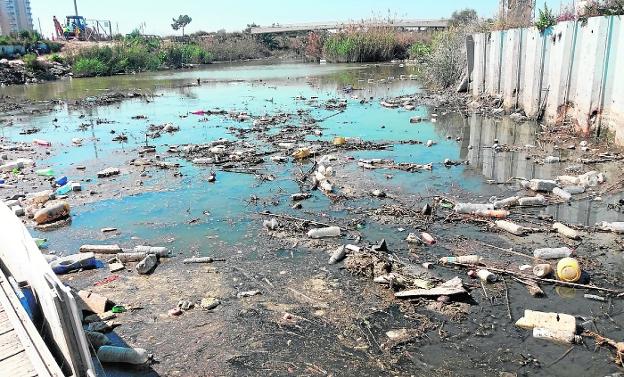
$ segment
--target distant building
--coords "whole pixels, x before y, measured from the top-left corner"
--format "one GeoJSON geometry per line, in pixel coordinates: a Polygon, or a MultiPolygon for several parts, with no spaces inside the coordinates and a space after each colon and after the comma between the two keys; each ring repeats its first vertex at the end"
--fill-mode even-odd
{"type": "Polygon", "coordinates": [[[31,14],[30,0],[0,0],[0,35],[6,35],[24,30],[32,31],[33,29],[32,12],[31,14]]]}

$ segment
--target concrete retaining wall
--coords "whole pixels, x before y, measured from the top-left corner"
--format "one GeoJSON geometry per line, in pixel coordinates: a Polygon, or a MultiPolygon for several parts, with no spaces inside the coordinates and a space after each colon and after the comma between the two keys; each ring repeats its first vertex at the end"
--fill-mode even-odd
{"type": "Polygon", "coordinates": [[[601,134],[607,129],[614,132],[618,143],[624,144],[624,19],[617,17],[591,17],[585,25],[573,21],[561,23],[541,33],[535,28],[515,29],[473,35],[470,48],[474,47],[473,61],[470,90],[474,97],[489,96],[500,96],[507,111],[524,110],[528,117],[536,118],[541,114],[546,122],[559,123],[568,117],[581,132],[601,134]]]}

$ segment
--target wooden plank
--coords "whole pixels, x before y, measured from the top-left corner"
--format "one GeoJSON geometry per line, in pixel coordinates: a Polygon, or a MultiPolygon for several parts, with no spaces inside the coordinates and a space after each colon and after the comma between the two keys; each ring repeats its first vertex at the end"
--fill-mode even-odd
{"type": "Polygon", "coordinates": [[[20,340],[14,330],[0,336],[0,360],[4,360],[9,358],[15,355],[20,352],[24,351],[24,348],[21,344],[20,340]]]}
{"type": "Polygon", "coordinates": [[[7,313],[3,310],[1,311],[0,312],[0,335],[1,335],[13,330],[13,326],[8,317],[7,313]]]}
{"type": "Polygon", "coordinates": [[[0,375],[4,376],[19,377],[33,377],[38,376],[33,366],[23,349],[22,351],[18,353],[12,357],[5,360],[0,361],[0,375]]]}

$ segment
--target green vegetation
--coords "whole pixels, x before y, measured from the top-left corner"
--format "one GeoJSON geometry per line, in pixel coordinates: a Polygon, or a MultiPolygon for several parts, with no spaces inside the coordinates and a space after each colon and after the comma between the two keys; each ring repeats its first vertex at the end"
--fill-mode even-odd
{"type": "Polygon", "coordinates": [[[416,42],[409,47],[408,52],[410,59],[422,61],[428,57],[431,53],[432,47],[431,49],[431,44],[423,42],[416,42]]]}
{"type": "Polygon", "coordinates": [[[136,30],[112,46],[96,47],[81,50],[76,54],[67,58],[73,66],[74,74],[78,76],[100,76],[131,72],[152,71],[164,68],[179,68],[189,64],[203,64],[212,62],[212,55],[197,44],[165,43],[158,38],[141,36],[136,30]]]}
{"type": "Polygon", "coordinates": [[[336,62],[363,62],[386,61],[405,58],[409,47],[413,41],[401,34],[390,28],[379,27],[377,28],[370,28],[365,30],[356,28],[349,29],[345,31],[331,35],[326,39],[323,48],[325,58],[329,61],[336,62]]]}
{"type": "Polygon", "coordinates": [[[4,35],[0,36],[0,45],[19,45],[24,47],[28,51],[34,51],[40,49],[40,44],[45,44],[50,52],[60,52],[62,45],[59,43],[43,39],[37,31],[33,31],[24,30],[18,33],[10,35],[4,35]]]}
{"type": "Polygon", "coordinates": [[[430,53],[425,57],[424,78],[426,83],[430,86],[442,89],[446,89],[457,83],[462,77],[465,71],[466,64],[465,39],[468,32],[465,28],[452,28],[435,34],[431,44],[430,53]]]}
{"type": "Polygon", "coordinates": [[[28,53],[23,56],[22,59],[27,69],[34,72],[40,69],[41,65],[37,58],[37,55],[33,53],[28,53]]]}
{"type": "Polygon", "coordinates": [[[256,38],[251,35],[243,33],[227,33],[221,31],[210,35],[205,35],[198,39],[198,44],[210,54],[211,58],[217,61],[231,61],[257,59],[265,58],[271,56],[271,51],[269,47],[263,44],[261,38],[256,38]]]}
{"type": "Polygon", "coordinates": [[[542,33],[543,33],[549,28],[557,24],[557,18],[554,14],[550,8],[548,8],[547,4],[544,4],[544,9],[539,9],[539,15],[535,23],[535,27],[542,33]]]}
{"type": "Polygon", "coordinates": [[[63,57],[56,53],[53,53],[49,58],[50,61],[63,64],[65,63],[65,59],[63,57]]]}

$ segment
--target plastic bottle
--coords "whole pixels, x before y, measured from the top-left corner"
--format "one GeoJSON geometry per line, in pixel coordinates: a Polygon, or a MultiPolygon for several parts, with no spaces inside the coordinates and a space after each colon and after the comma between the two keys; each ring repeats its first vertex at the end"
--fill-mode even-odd
{"type": "Polygon", "coordinates": [[[497,279],[496,275],[492,273],[486,269],[478,269],[476,273],[480,280],[487,283],[491,283],[496,281],[497,279]]]}
{"type": "Polygon", "coordinates": [[[40,146],[49,147],[52,145],[50,141],[39,139],[35,139],[34,138],[33,143],[40,146]]]}
{"type": "Polygon", "coordinates": [[[521,206],[543,206],[546,204],[546,200],[544,196],[542,195],[537,195],[533,197],[523,197],[518,200],[518,204],[521,206]]]}
{"type": "Polygon", "coordinates": [[[533,273],[536,277],[543,278],[551,274],[553,270],[552,271],[552,266],[549,264],[539,264],[533,267],[533,273]]]}
{"type": "Polygon", "coordinates": [[[539,191],[550,192],[553,188],[557,186],[557,183],[553,180],[536,179],[532,179],[528,181],[524,181],[520,184],[524,187],[533,191],[539,191]]]}
{"type": "Polygon", "coordinates": [[[561,281],[570,282],[576,282],[580,279],[582,271],[580,266],[578,260],[571,258],[563,258],[558,262],[557,267],[557,276],[561,281]]]}
{"type": "Polygon", "coordinates": [[[201,165],[207,165],[212,164],[216,161],[212,158],[196,158],[192,160],[193,165],[194,164],[201,165]]]}
{"type": "Polygon", "coordinates": [[[137,365],[146,363],[149,358],[148,352],[144,349],[140,348],[131,348],[103,345],[97,352],[98,359],[102,362],[135,364],[137,365]]]}
{"type": "Polygon", "coordinates": [[[557,230],[558,233],[568,238],[576,240],[580,239],[580,235],[579,234],[576,230],[572,229],[561,223],[557,222],[553,224],[553,229],[557,230]]]}
{"type": "Polygon", "coordinates": [[[158,260],[156,255],[154,254],[149,254],[135,266],[136,271],[140,274],[147,274],[153,270],[156,266],[158,260]]]}
{"type": "Polygon", "coordinates": [[[69,215],[70,211],[70,207],[68,203],[64,201],[60,201],[50,206],[43,208],[37,211],[34,216],[34,221],[38,224],[42,224],[50,222],[69,215]]]}
{"type": "Polygon", "coordinates": [[[571,195],[575,195],[584,193],[586,190],[587,189],[583,186],[573,185],[569,186],[567,186],[563,187],[563,190],[571,194],[571,195]]]}
{"type": "Polygon", "coordinates": [[[568,257],[572,255],[572,250],[567,247],[561,247],[559,248],[542,248],[534,250],[534,257],[542,259],[557,259],[564,258],[568,257]]]}
{"type": "Polygon", "coordinates": [[[165,247],[158,247],[139,245],[141,246],[135,246],[134,251],[136,253],[143,252],[147,254],[154,254],[159,257],[164,257],[168,256],[169,252],[169,250],[165,247]]]}
{"type": "Polygon", "coordinates": [[[559,157],[553,156],[548,156],[543,160],[545,164],[553,163],[557,163],[561,161],[559,157]]]}
{"type": "Polygon", "coordinates": [[[72,191],[72,188],[70,184],[66,184],[60,187],[55,191],[56,195],[64,195],[72,191]]]}
{"type": "Polygon", "coordinates": [[[624,233],[624,222],[604,222],[599,223],[598,226],[600,229],[605,230],[611,231],[615,233],[624,233]]]}
{"type": "Polygon", "coordinates": [[[507,217],[510,213],[506,210],[499,209],[497,210],[478,210],[474,212],[475,215],[492,218],[503,219],[507,217]]]}
{"type": "Polygon", "coordinates": [[[337,263],[343,260],[346,256],[346,250],[345,246],[341,246],[333,252],[328,262],[328,264],[332,265],[337,263]]]}
{"type": "Polygon", "coordinates": [[[535,327],[533,330],[533,337],[537,339],[543,339],[553,341],[559,343],[573,343],[578,339],[573,333],[544,328],[539,328],[535,327]]]}
{"type": "Polygon", "coordinates": [[[105,345],[111,344],[109,338],[105,335],[101,333],[93,331],[85,331],[85,334],[88,340],[91,344],[96,350],[105,345]]]}
{"type": "Polygon", "coordinates": [[[430,246],[435,244],[437,242],[435,238],[433,236],[426,232],[422,232],[421,235],[421,239],[425,244],[430,245],[430,246]]]}
{"type": "Polygon", "coordinates": [[[338,146],[340,146],[346,144],[346,140],[345,137],[337,136],[339,137],[335,137],[333,141],[333,145],[338,146]]]}
{"type": "Polygon", "coordinates": [[[121,262],[125,263],[126,262],[135,262],[139,261],[143,259],[147,256],[147,253],[143,252],[129,252],[127,253],[118,253],[116,254],[116,258],[121,262]]]}
{"type": "Polygon", "coordinates": [[[498,220],[494,223],[499,229],[503,230],[515,235],[519,236],[524,235],[525,229],[521,226],[509,221],[502,220],[498,220]]]}
{"type": "Polygon", "coordinates": [[[566,201],[568,201],[570,200],[572,195],[568,192],[558,187],[554,187],[552,191],[553,193],[566,201]]]}
{"type": "Polygon", "coordinates": [[[499,209],[511,207],[517,205],[519,197],[517,196],[507,198],[496,201],[493,203],[494,209],[499,209]]]}
{"type": "Polygon", "coordinates": [[[463,203],[457,203],[454,208],[454,211],[458,213],[469,214],[475,213],[477,211],[487,211],[494,210],[494,204],[485,204],[463,203]]]}
{"type": "Polygon", "coordinates": [[[340,236],[341,232],[340,228],[336,226],[332,226],[328,227],[311,229],[307,232],[308,237],[315,239],[330,237],[336,237],[340,236]]]}
{"type": "Polygon", "coordinates": [[[23,169],[24,167],[33,166],[34,164],[34,160],[30,159],[22,158],[21,159],[17,159],[9,162],[0,166],[0,171],[11,171],[15,169],[23,169]]]}
{"type": "Polygon", "coordinates": [[[52,168],[47,168],[43,169],[40,169],[36,171],[36,174],[40,176],[54,176],[55,174],[52,168]]]}
{"type": "Polygon", "coordinates": [[[195,264],[210,263],[214,262],[214,259],[211,257],[190,257],[192,258],[187,258],[183,260],[183,263],[186,264],[195,264]]]}
{"type": "Polygon", "coordinates": [[[440,258],[439,262],[443,264],[448,263],[453,263],[468,264],[475,265],[481,263],[482,259],[483,258],[477,255],[464,255],[466,256],[452,257],[446,257],[440,258]]]}

